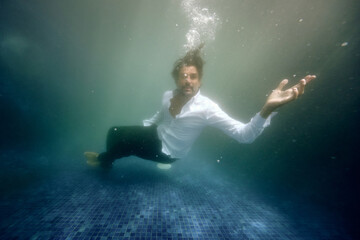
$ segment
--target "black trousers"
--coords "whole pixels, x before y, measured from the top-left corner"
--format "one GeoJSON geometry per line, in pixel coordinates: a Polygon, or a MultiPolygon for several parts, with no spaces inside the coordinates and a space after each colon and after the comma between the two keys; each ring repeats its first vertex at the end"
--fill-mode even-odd
{"type": "Polygon", "coordinates": [[[158,137],[157,132],[157,127],[158,126],[154,125],[149,127],[137,126],[128,126],[114,127],[110,128],[107,135],[106,148],[106,152],[104,152],[99,155],[99,159],[103,166],[110,165],[117,159],[133,155],[144,159],[162,163],[171,163],[177,160],[168,156],[161,151],[162,146],[161,142],[158,137]]]}

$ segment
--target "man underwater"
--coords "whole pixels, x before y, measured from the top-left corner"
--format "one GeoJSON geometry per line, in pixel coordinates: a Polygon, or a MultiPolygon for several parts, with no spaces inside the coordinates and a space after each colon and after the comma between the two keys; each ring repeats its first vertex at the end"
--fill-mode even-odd
{"type": "Polygon", "coordinates": [[[84,153],[88,164],[94,166],[101,166],[104,168],[110,168],[116,159],[133,155],[145,159],[154,161],[159,163],[168,164],[186,156],[195,140],[200,134],[204,127],[209,126],[218,128],[226,134],[241,143],[250,143],[254,141],[270,123],[271,115],[275,109],[296,99],[304,93],[305,85],[317,77],[314,75],[308,75],[297,84],[287,90],[283,90],[284,86],[288,83],[287,79],[282,80],[276,89],[271,92],[260,112],[255,115],[249,122],[245,124],[230,117],[214,102],[200,93],[200,89],[202,82],[203,68],[204,62],[200,54],[201,47],[194,50],[189,51],[186,55],[175,62],[172,73],[176,86],[176,90],[164,92],[161,109],[150,119],[143,121],[143,126],[125,126],[113,127],[108,131],[106,145],[106,152],[101,153],[89,152],[84,153]]]}

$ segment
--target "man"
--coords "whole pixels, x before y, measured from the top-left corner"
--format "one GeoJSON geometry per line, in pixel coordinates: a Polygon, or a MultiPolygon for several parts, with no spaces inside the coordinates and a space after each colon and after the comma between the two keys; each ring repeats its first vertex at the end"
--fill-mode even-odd
{"type": "Polygon", "coordinates": [[[220,109],[218,105],[211,100],[200,93],[201,81],[203,73],[203,61],[200,55],[200,48],[188,52],[183,58],[175,62],[172,74],[176,84],[176,89],[173,91],[166,91],[163,97],[161,110],[155,114],[152,118],[144,121],[144,126],[114,127],[109,130],[107,137],[107,148],[106,152],[100,154],[93,152],[84,152],[88,164],[95,166],[99,165],[105,168],[111,167],[115,159],[133,155],[146,159],[162,163],[171,163],[180,158],[184,157],[189,151],[193,143],[199,135],[205,126],[212,126],[220,129],[226,134],[242,143],[250,143],[255,140],[270,123],[271,114],[274,110],[283,105],[296,99],[304,93],[305,85],[317,77],[313,75],[308,75],[297,84],[286,90],[282,90],[288,82],[286,79],[280,82],[279,86],[271,93],[261,111],[254,116],[249,123],[245,124],[231,118],[224,112],[220,109]]]}

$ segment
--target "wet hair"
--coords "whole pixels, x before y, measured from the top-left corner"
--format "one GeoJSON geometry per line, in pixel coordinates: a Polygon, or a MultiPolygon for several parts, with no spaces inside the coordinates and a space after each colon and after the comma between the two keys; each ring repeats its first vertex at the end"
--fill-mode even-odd
{"type": "Polygon", "coordinates": [[[199,79],[201,79],[203,74],[203,66],[205,63],[201,56],[201,49],[204,45],[205,44],[201,44],[201,45],[194,49],[187,52],[187,54],[183,57],[179,59],[174,63],[174,67],[172,73],[172,77],[173,77],[175,81],[177,81],[179,77],[179,73],[182,67],[187,66],[195,66],[199,75],[199,79]]]}

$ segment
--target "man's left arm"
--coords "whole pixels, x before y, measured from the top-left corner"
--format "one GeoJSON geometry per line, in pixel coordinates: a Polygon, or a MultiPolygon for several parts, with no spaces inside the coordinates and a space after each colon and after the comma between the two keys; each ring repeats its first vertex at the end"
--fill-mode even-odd
{"type": "Polygon", "coordinates": [[[227,135],[231,137],[240,143],[252,143],[263,131],[266,127],[270,125],[271,117],[274,113],[269,115],[270,116],[266,119],[260,116],[260,113],[257,113],[248,123],[244,123],[232,118],[220,108],[217,104],[213,104],[210,108],[209,106],[206,116],[207,122],[208,125],[219,129],[227,135]]]}
{"type": "Polygon", "coordinates": [[[275,113],[272,112],[281,106],[282,106],[296,99],[304,93],[305,85],[312,80],[317,77],[313,75],[308,75],[297,84],[290,88],[284,91],[282,90],[288,82],[286,79],[282,81],[276,89],[272,91],[267,100],[264,106],[261,111],[254,116],[248,123],[243,123],[230,117],[216,105],[212,106],[207,112],[207,121],[209,125],[220,129],[229,136],[235,139],[241,143],[250,143],[254,141],[263,131],[266,127],[270,125],[271,118],[275,113]]]}

